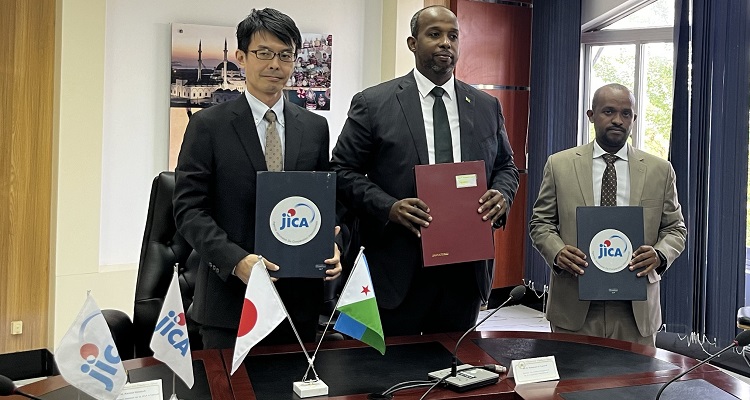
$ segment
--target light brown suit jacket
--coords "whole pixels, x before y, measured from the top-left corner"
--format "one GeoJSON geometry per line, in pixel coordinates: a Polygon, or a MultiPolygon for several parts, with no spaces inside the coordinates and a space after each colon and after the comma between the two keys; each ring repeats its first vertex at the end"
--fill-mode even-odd
{"type": "MultiPolygon", "coordinates": [[[[546,318],[554,325],[569,330],[576,331],[582,329],[589,307],[589,301],[578,301],[578,280],[573,275],[554,266],[555,258],[565,245],[576,245],[576,207],[581,206],[594,206],[592,168],[594,143],[558,152],[549,157],[545,166],[543,179],[530,222],[530,234],[533,244],[552,269],[546,318]]],[[[687,232],[676,192],[674,169],[669,162],[634,148],[628,145],[630,184],[630,205],[644,207],[644,235],[645,243],[652,246],[666,257],[668,268],[684,249],[687,232]]],[[[647,301],[632,301],[634,316],[640,333],[644,336],[653,335],[661,325],[661,313],[659,283],[661,275],[654,270],[648,276],[647,301]]]]}

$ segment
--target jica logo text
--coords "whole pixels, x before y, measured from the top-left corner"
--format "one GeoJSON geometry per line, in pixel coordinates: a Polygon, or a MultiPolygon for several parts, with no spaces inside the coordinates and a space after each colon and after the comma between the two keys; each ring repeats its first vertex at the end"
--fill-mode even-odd
{"type": "Polygon", "coordinates": [[[604,272],[613,273],[618,272],[627,267],[632,255],[632,246],[628,237],[623,233],[614,229],[605,229],[596,234],[591,241],[589,248],[589,253],[595,266],[604,272]]]}
{"type": "Polygon", "coordinates": [[[269,226],[271,231],[278,240],[286,245],[297,246],[307,243],[316,236],[320,228],[320,212],[316,204],[308,199],[300,196],[291,196],[280,201],[272,210],[269,220],[269,226]]]}
{"type": "Polygon", "coordinates": [[[170,310],[166,316],[162,320],[158,322],[155,328],[154,333],[159,335],[165,337],[171,346],[180,351],[183,357],[190,351],[188,335],[187,336],[186,319],[184,313],[177,314],[174,310],[170,310]]]}
{"type": "MultiPolygon", "coordinates": [[[[283,230],[290,227],[299,228],[309,228],[309,222],[307,218],[303,216],[301,217],[297,217],[297,210],[294,208],[290,208],[286,213],[282,213],[281,225],[280,230],[283,230]]],[[[314,213],[313,216],[314,219],[314,213]]]]}

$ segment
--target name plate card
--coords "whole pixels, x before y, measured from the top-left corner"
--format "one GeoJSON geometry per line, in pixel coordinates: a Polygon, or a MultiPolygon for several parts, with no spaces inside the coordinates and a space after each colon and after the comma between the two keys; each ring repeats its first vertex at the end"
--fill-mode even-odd
{"type": "Polygon", "coordinates": [[[545,357],[530,358],[512,361],[510,371],[507,377],[514,377],[516,385],[555,380],[559,380],[559,374],[556,365],[555,356],[547,356],[545,357]]]}
{"type": "Polygon", "coordinates": [[[141,400],[163,400],[162,385],[161,379],[132,383],[126,383],[116,400],[132,400],[136,399],[141,400]]]}

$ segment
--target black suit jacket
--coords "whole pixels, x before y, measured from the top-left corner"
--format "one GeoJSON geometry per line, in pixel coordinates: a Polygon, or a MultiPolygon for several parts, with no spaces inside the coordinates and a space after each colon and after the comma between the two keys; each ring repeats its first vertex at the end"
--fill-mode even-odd
{"type": "MultiPolygon", "coordinates": [[[[353,98],[346,122],[333,152],[332,167],[337,174],[337,192],[340,200],[357,218],[354,229],[365,250],[380,306],[389,309],[397,307],[404,299],[416,270],[422,266],[419,238],[399,224],[389,223],[388,215],[393,204],[400,199],[416,196],[413,166],[429,163],[426,137],[420,99],[413,72],[406,75],[365,90],[353,98]]],[[[485,160],[488,186],[502,192],[510,207],[518,186],[518,171],[514,164],[500,105],[497,99],[455,79],[461,135],[461,161],[485,160]]],[[[476,273],[479,292],[485,297],[489,288],[490,272],[488,262],[474,262],[468,269],[476,273]]],[[[461,227],[457,227],[457,235],[461,235],[461,227]]]]}
{"type": "MultiPolygon", "coordinates": [[[[193,317],[199,324],[236,329],[238,325],[245,291],[245,284],[231,272],[241,259],[253,252],[255,239],[256,172],[267,170],[265,159],[247,98],[243,95],[235,100],[214,106],[193,114],[187,127],[175,172],[174,214],[178,230],[201,256],[193,306],[193,317]]],[[[285,145],[284,170],[329,171],[329,131],[326,119],[285,100],[284,108],[285,124],[285,145]]]]}

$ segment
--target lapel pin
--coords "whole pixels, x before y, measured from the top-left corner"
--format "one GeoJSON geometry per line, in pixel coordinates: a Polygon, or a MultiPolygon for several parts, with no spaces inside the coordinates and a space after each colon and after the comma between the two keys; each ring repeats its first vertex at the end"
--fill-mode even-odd
{"type": "Polygon", "coordinates": [[[467,103],[471,103],[471,102],[470,98],[466,97],[465,96],[465,100],[467,103]]]}

